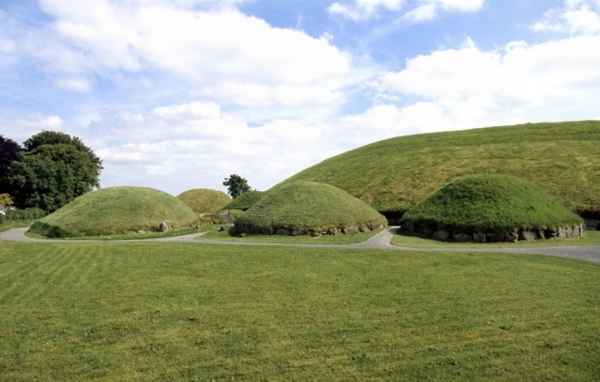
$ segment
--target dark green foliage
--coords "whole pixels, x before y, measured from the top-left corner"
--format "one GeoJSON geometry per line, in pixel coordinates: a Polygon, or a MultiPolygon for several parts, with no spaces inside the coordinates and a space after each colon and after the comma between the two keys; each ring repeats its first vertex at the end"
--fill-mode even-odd
{"type": "Polygon", "coordinates": [[[231,210],[238,210],[245,211],[249,209],[259,201],[262,197],[264,193],[259,191],[249,191],[242,194],[229,203],[224,209],[231,210]]]}
{"type": "Polygon", "coordinates": [[[251,191],[251,187],[249,185],[247,180],[236,174],[232,174],[228,179],[227,177],[223,183],[224,186],[228,187],[228,191],[232,198],[236,198],[243,194],[243,193],[251,191]]]}
{"type": "Polygon", "coordinates": [[[147,188],[131,187],[114,187],[88,193],[77,198],[62,208],[33,225],[31,231],[37,234],[59,237],[99,236],[130,233],[135,233],[139,231],[154,231],[158,229],[161,222],[167,222],[172,230],[191,226],[196,222],[197,216],[191,209],[180,200],[166,193],[147,188]]]}
{"type": "Polygon", "coordinates": [[[323,234],[350,231],[356,232],[360,229],[364,231],[377,229],[383,227],[387,224],[385,218],[368,205],[342,190],[330,185],[312,182],[294,182],[274,188],[265,193],[261,200],[235,221],[235,232],[242,233],[265,234],[290,234],[294,235],[311,234],[323,234]]]}
{"type": "Polygon", "coordinates": [[[21,209],[9,210],[6,215],[7,220],[14,221],[33,220],[40,219],[46,216],[48,214],[44,210],[37,208],[29,208],[25,209],[21,209]]]}
{"type": "Polygon", "coordinates": [[[8,178],[8,172],[10,167],[13,162],[19,159],[20,153],[22,149],[17,143],[0,135],[0,194],[4,193],[8,193],[11,191],[9,187],[8,178]]]}
{"type": "Polygon", "coordinates": [[[10,182],[14,191],[13,195],[16,206],[23,208],[35,207],[48,211],[55,211],[77,197],[90,191],[99,184],[99,176],[100,168],[97,161],[86,152],[79,149],[75,146],[70,144],[39,145],[33,151],[26,153],[20,161],[12,163],[10,174],[10,182]]]}
{"type": "Polygon", "coordinates": [[[566,208],[555,198],[549,195],[540,187],[534,184],[514,177],[501,175],[475,175],[460,178],[444,187],[421,204],[407,212],[401,221],[402,225],[414,225],[417,232],[425,230],[445,230],[466,233],[511,232],[515,229],[532,229],[548,227],[556,227],[583,224],[582,219],[566,208]]]}
{"type": "Polygon", "coordinates": [[[322,182],[334,185],[365,201],[380,211],[404,211],[415,206],[444,185],[461,176],[487,173],[511,175],[534,182],[560,199],[565,206],[577,212],[600,211],[600,121],[533,124],[401,137],[375,143],[329,159],[294,176],[289,181],[301,180],[322,182]]]}

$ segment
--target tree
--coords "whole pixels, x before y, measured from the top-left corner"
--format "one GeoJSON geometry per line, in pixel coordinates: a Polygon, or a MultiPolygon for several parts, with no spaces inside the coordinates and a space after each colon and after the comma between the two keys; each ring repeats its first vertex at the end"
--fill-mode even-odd
{"type": "Polygon", "coordinates": [[[99,176],[102,168],[101,161],[94,153],[77,138],[73,138],[66,134],[50,132],[43,132],[31,138],[24,143],[27,150],[19,161],[14,161],[9,170],[8,181],[12,190],[11,194],[16,205],[20,208],[38,208],[51,212],[63,206],[77,197],[86,193],[99,186],[99,176]]]}
{"type": "Polygon", "coordinates": [[[3,193],[4,194],[0,194],[0,209],[5,208],[11,207],[13,204],[12,198],[11,198],[9,194],[3,193]]]}
{"type": "Polygon", "coordinates": [[[247,180],[236,174],[232,174],[229,178],[224,179],[223,185],[227,187],[230,195],[234,198],[236,198],[242,194],[246,192],[251,191],[251,187],[249,185],[247,180]]]}
{"type": "Polygon", "coordinates": [[[9,185],[7,181],[8,172],[11,164],[19,159],[20,153],[22,149],[17,143],[0,135],[0,193],[5,193],[9,192],[9,185]]]}

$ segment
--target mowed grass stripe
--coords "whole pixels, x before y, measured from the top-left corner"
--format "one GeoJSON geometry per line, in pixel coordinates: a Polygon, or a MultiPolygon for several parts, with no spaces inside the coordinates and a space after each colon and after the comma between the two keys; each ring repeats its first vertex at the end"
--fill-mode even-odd
{"type": "MultiPolygon", "coordinates": [[[[44,262],[52,253],[62,265],[52,274],[53,292],[42,295],[41,301],[21,301],[11,298],[0,303],[0,333],[6,341],[0,341],[0,380],[208,380],[212,379],[273,380],[361,380],[380,379],[403,380],[594,380],[600,373],[600,340],[597,335],[600,327],[600,266],[561,259],[512,255],[409,254],[372,251],[314,250],[292,248],[218,247],[170,244],[41,245],[9,244],[10,250],[0,249],[0,263],[9,267],[26,257],[54,269],[54,264],[44,262]]],[[[34,292],[47,283],[40,270],[20,276],[34,285],[34,292]]]]}

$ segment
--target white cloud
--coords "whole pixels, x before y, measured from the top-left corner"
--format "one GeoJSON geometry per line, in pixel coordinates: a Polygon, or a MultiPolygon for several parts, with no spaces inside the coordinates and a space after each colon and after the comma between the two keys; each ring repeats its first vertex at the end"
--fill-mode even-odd
{"type": "Polygon", "coordinates": [[[64,121],[60,116],[54,115],[35,114],[8,121],[4,117],[0,121],[0,126],[11,127],[10,134],[4,132],[0,132],[3,136],[5,134],[10,136],[10,138],[19,141],[23,141],[27,139],[31,136],[45,130],[58,131],[62,131],[64,128],[64,121]]]}
{"type": "Polygon", "coordinates": [[[539,32],[546,32],[567,33],[573,35],[596,34],[600,33],[600,0],[565,0],[564,7],[548,10],[542,19],[532,25],[533,30],[539,32]]]}
{"type": "Polygon", "coordinates": [[[56,81],[57,86],[64,89],[80,93],[86,93],[90,91],[92,87],[91,83],[87,80],[83,78],[61,78],[56,81]]]}
{"type": "MultiPolygon", "coordinates": [[[[377,16],[380,11],[385,11],[398,13],[404,11],[410,1],[402,0],[354,0],[354,3],[343,3],[335,2],[328,7],[329,13],[347,18],[356,22],[368,20],[377,16]]],[[[440,11],[455,12],[474,12],[480,10],[484,5],[486,0],[415,0],[411,2],[412,8],[402,15],[404,19],[415,23],[429,21],[433,19],[438,15],[440,11]]]]}
{"type": "Polygon", "coordinates": [[[398,11],[404,6],[405,0],[354,0],[353,4],[345,4],[337,2],[331,4],[328,8],[329,13],[337,15],[356,21],[366,20],[375,16],[379,10],[398,11]]]}
{"type": "Polygon", "coordinates": [[[273,27],[263,20],[243,14],[234,7],[223,7],[223,2],[209,1],[184,1],[185,8],[169,1],[147,0],[76,2],[64,0],[41,0],[44,10],[55,18],[51,31],[57,41],[45,49],[30,49],[34,54],[47,62],[56,70],[73,73],[96,73],[106,71],[140,72],[144,70],[156,70],[175,75],[190,82],[190,86],[198,88],[212,88],[229,102],[249,105],[255,98],[259,105],[280,103],[297,106],[308,100],[330,100],[339,96],[338,92],[351,74],[351,56],[335,47],[327,37],[316,38],[297,30],[273,27]],[[275,88],[275,96],[247,95],[242,89],[250,89],[257,94],[275,88]],[[221,6],[197,9],[189,6],[215,3],[221,6]]]}
{"type": "Polygon", "coordinates": [[[469,40],[463,48],[442,50],[410,59],[403,70],[384,74],[377,83],[377,89],[392,100],[417,99],[417,103],[369,110],[364,115],[354,116],[353,121],[369,120],[375,110],[380,118],[384,109],[391,122],[386,125],[399,125],[397,132],[407,128],[412,132],[439,131],[451,129],[524,122],[598,118],[597,100],[600,95],[600,58],[595,47],[600,46],[600,36],[581,36],[532,45],[522,42],[511,42],[502,49],[486,51],[478,48],[469,40]]]}

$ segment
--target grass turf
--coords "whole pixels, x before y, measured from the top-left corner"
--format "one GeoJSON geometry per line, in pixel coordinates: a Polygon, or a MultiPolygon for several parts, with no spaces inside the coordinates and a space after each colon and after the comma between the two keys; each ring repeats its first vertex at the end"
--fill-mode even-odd
{"type": "Polygon", "coordinates": [[[0,380],[13,381],[42,380],[161,380],[427,380],[434,381],[461,380],[596,381],[600,373],[600,266],[541,256],[410,254],[281,248],[148,244],[1,244],[0,249],[0,380]]]}
{"type": "Polygon", "coordinates": [[[404,211],[415,206],[441,187],[457,177],[482,173],[512,175],[535,182],[557,197],[571,210],[600,212],[600,121],[576,122],[533,124],[401,137],[375,143],[329,159],[294,176],[287,181],[305,180],[328,183],[341,188],[372,205],[379,211],[404,211]]]}
{"type": "Polygon", "coordinates": [[[2,232],[6,231],[10,229],[17,228],[27,227],[31,225],[32,221],[7,221],[5,222],[0,224],[0,232],[2,232]]]}
{"type": "Polygon", "coordinates": [[[499,175],[474,175],[460,178],[442,188],[422,203],[408,211],[403,218],[401,224],[410,224],[427,228],[434,231],[438,229],[465,233],[484,232],[511,232],[516,229],[529,229],[578,225],[584,223],[581,218],[566,208],[555,198],[546,194],[542,188],[532,183],[511,176],[499,175]]]}
{"type": "Polygon", "coordinates": [[[338,188],[325,184],[310,182],[295,182],[276,187],[268,192],[251,208],[235,220],[235,227],[238,232],[244,232],[254,234],[270,234],[275,233],[280,229],[299,231],[304,234],[310,231],[321,232],[330,229],[353,228],[357,230],[359,226],[380,227],[387,225],[385,218],[367,204],[338,188]]]}
{"type": "Polygon", "coordinates": [[[220,210],[231,202],[231,198],[226,194],[220,191],[205,189],[192,189],[180,194],[177,198],[181,200],[192,209],[195,213],[200,215],[205,214],[213,214],[220,210]]]}
{"type": "Polygon", "coordinates": [[[115,187],[92,192],[79,197],[59,210],[35,223],[31,228],[32,233],[50,237],[67,237],[104,236],[134,233],[140,231],[156,231],[162,221],[167,221],[172,228],[180,229],[190,226],[196,221],[197,215],[180,200],[166,193],[147,188],[133,187],[115,187]]]}
{"type": "Polygon", "coordinates": [[[248,191],[236,198],[227,205],[224,209],[231,210],[240,210],[245,211],[249,209],[261,199],[265,192],[257,191],[248,191]]]}

